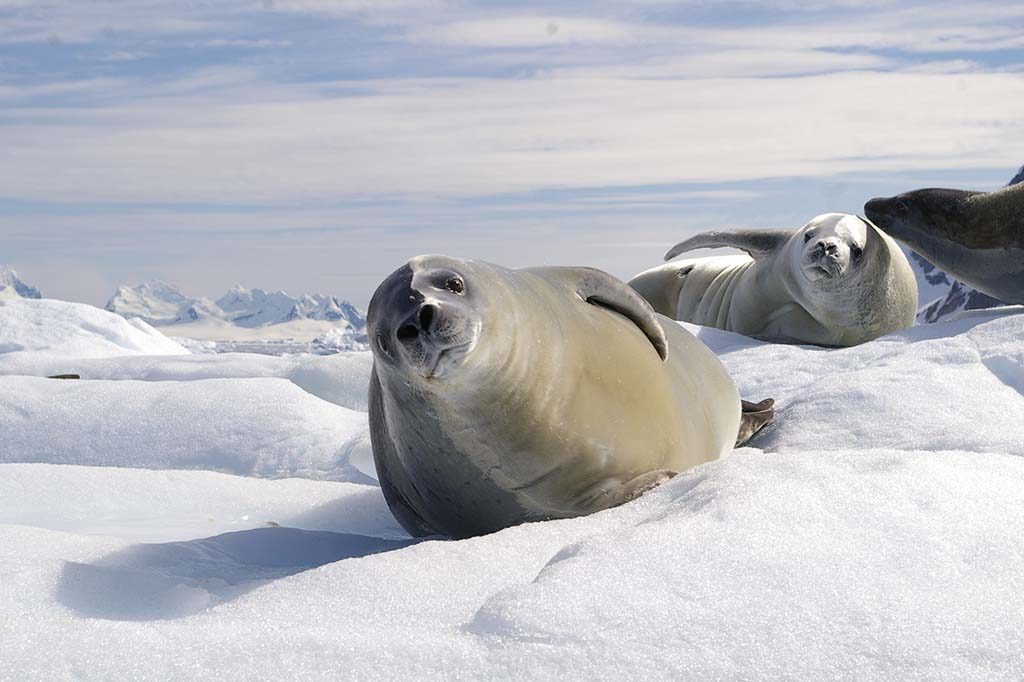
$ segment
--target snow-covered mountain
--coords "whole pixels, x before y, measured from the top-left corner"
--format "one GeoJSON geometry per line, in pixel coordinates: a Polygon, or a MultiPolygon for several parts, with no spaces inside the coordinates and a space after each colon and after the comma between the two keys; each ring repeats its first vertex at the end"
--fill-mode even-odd
{"type": "Polygon", "coordinates": [[[258,288],[252,290],[237,285],[216,301],[204,297],[196,298],[187,296],[174,286],[160,281],[152,281],[132,287],[121,286],[106,305],[106,309],[128,318],[137,317],[155,326],[166,326],[188,324],[205,320],[218,321],[245,328],[255,328],[303,320],[331,322],[338,326],[360,332],[365,326],[365,318],[354,306],[335,297],[318,294],[304,294],[296,298],[282,291],[268,292],[258,288]]]}
{"type": "Polygon", "coordinates": [[[134,287],[120,286],[105,306],[106,310],[116,313],[126,318],[139,318],[154,326],[162,326],[185,323],[205,318],[223,316],[214,303],[205,298],[189,298],[177,288],[162,281],[155,280],[134,287]]]}
{"type": "Polygon", "coordinates": [[[236,285],[215,303],[235,325],[246,327],[256,327],[303,319],[343,322],[354,329],[362,329],[365,325],[365,319],[353,305],[337,298],[320,294],[304,294],[296,299],[282,291],[268,292],[258,288],[250,290],[236,285]]]}
{"type": "MultiPolygon", "coordinates": [[[[969,310],[983,309],[1003,305],[1000,301],[956,280],[917,254],[907,251],[918,279],[921,306],[918,311],[917,320],[919,324],[934,323],[948,318],[957,313],[969,310]]],[[[1022,166],[1007,185],[1008,186],[1024,182],[1024,166],[1022,166]]]]}
{"type": "Polygon", "coordinates": [[[36,288],[29,285],[20,279],[16,271],[9,266],[0,264],[0,298],[14,298],[16,297],[38,299],[42,298],[41,292],[36,288]]]}
{"type": "Polygon", "coordinates": [[[1024,166],[1021,166],[1016,175],[1011,180],[1008,184],[1008,186],[1024,182],[1024,166]]]}
{"type": "Polygon", "coordinates": [[[934,323],[948,318],[955,313],[963,311],[989,308],[1002,305],[1001,301],[976,290],[953,278],[916,253],[908,251],[909,259],[917,277],[921,305],[918,311],[917,320],[919,324],[934,323]]]}

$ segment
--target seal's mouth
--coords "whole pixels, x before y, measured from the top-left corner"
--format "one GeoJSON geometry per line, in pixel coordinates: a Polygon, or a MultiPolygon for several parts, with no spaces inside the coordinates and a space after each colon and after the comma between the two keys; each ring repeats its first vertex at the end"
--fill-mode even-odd
{"type": "Polygon", "coordinates": [[[462,358],[471,351],[474,344],[471,340],[454,345],[442,348],[434,354],[432,360],[428,359],[424,366],[424,378],[428,379],[434,379],[443,378],[447,371],[458,364],[462,358]]]}
{"type": "Polygon", "coordinates": [[[845,269],[841,261],[837,258],[830,256],[824,256],[818,260],[814,267],[819,271],[832,278],[839,277],[844,273],[845,269]]]}
{"type": "Polygon", "coordinates": [[[820,281],[826,279],[834,279],[842,277],[848,269],[847,261],[836,251],[830,251],[820,245],[809,250],[804,258],[803,269],[807,277],[812,281],[820,281]]]}
{"type": "Polygon", "coordinates": [[[868,219],[878,227],[885,229],[891,221],[889,206],[890,201],[885,198],[873,198],[866,203],[864,207],[865,214],[868,219]]]}

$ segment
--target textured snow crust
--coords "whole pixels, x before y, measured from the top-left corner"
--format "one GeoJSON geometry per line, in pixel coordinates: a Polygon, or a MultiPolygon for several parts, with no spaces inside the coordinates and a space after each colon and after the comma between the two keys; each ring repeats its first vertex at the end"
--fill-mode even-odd
{"type": "Polygon", "coordinates": [[[747,398],[776,397],[779,420],[748,448],[683,474],[632,503],[585,518],[530,524],[466,541],[410,541],[392,519],[365,461],[367,354],[298,359],[247,355],[134,357],[106,347],[109,330],[94,335],[97,346],[73,362],[85,379],[70,383],[40,378],[60,365],[48,349],[0,355],[0,484],[0,679],[680,679],[1017,680],[1024,676],[1024,440],[1024,313],[1006,307],[905,331],[856,348],[835,350],[761,344],[727,332],[686,326],[720,355],[747,398]]]}

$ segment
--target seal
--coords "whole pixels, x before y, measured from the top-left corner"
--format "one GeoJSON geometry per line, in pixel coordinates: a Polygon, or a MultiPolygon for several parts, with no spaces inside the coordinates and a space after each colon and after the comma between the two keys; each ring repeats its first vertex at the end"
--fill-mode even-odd
{"type": "Polygon", "coordinates": [[[916,190],[888,198],[876,198],[866,202],[865,212],[879,227],[939,268],[984,294],[1008,303],[1024,304],[1024,184],[1014,184],[995,191],[987,192],[932,188],[916,190]]]}
{"type": "Polygon", "coordinates": [[[731,331],[767,341],[832,346],[853,346],[914,324],[917,304],[917,287],[914,273],[898,244],[866,220],[850,214],[830,213],[815,217],[799,230],[744,230],[701,233],[674,246],[664,258],[668,261],[685,252],[701,248],[735,247],[748,255],[701,258],[674,262],[642,272],[629,282],[658,312],[678,320],[731,331]]]}
{"type": "Polygon", "coordinates": [[[524,522],[578,516],[624,503],[688,468],[718,458],[771,419],[771,401],[742,406],[736,387],[717,358],[701,343],[678,325],[659,317],[633,289],[604,272],[588,268],[558,267],[512,270],[483,262],[438,256],[418,256],[386,278],[373,295],[368,309],[367,329],[374,358],[369,397],[371,440],[377,474],[386,500],[397,520],[412,536],[468,537],[492,532],[524,522]]]}

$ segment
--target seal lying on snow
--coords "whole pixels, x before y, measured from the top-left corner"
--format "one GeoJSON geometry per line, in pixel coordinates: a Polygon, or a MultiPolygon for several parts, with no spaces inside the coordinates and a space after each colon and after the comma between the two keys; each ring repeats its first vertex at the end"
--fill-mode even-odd
{"type": "Polygon", "coordinates": [[[750,254],[685,260],[653,268],[636,276],[630,283],[658,312],[679,320],[732,331],[768,341],[849,347],[913,325],[917,306],[917,283],[908,261],[896,243],[864,219],[849,214],[831,213],[817,216],[799,230],[747,230],[703,233],[676,245],[666,254],[667,261],[686,251],[702,248],[735,247],[750,254]]]}
{"type": "Polygon", "coordinates": [[[374,356],[369,405],[373,454],[383,493],[395,517],[412,536],[441,535],[459,538],[491,532],[526,521],[577,516],[621,504],[687,468],[719,457],[733,448],[738,432],[745,438],[772,419],[771,401],[749,407],[742,420],[738,391],[719,361],[705,346],[676,324],[665,324],[631,288],[603,272],[586,268],[545,268],[510,270],[487,263],[421,255],[389,276],[376,290],[368,310],[367,329],[374,356]]]}
{"type": "Polygon", "coordinates": [[[866,213],[879,227],[918,253],[937,267],[985,294],[1009,303],[1024,303],[1024,184],[1016,184],[991,192],[981,192],[947,189],[922,189],[887,198],[874,198],[865,205],[866,213]]]}

